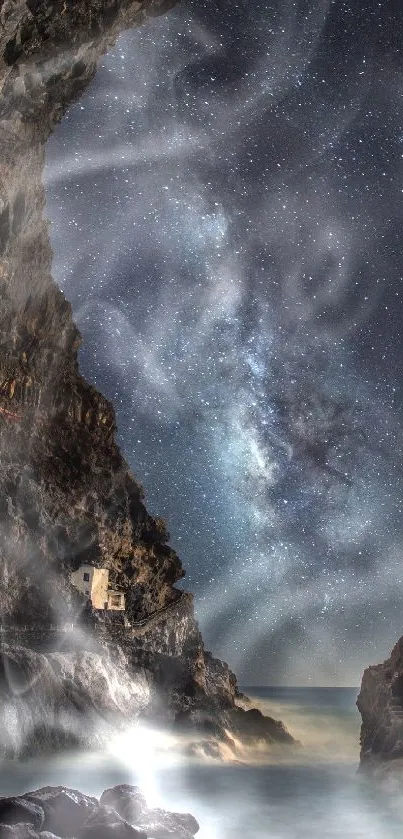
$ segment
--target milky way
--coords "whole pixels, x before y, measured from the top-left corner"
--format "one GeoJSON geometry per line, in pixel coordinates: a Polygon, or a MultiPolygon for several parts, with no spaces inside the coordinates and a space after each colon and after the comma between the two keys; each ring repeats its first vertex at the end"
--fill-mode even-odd
{"type": "Polygon", "coordinates": [[[173,543],[187,570],[187,586],[195,591],[197,612],[206,641],[248,683],[357,684],[363,667],[385,656],[403,629],[401,364],[403,144],[402,14],[396,4],[300,1],[275,3],[188,2],[166,16],[125,34],[105,59],[85,97],[73,106],[49,143],[46,180],[55,277],[71,302],[85,342],[80,357],[82,372],[115,402],[121,448],[144,488],[150,511],[167,517],[173,543]]]}

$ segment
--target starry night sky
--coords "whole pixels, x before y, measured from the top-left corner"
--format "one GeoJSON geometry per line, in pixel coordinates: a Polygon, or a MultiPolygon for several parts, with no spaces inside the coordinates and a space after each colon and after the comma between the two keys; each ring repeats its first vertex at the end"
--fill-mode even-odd
{"type": "Polygon", "coordinates": [[[174,11],[124,35],[103,62],[84,98],[74,104],[48,144],[46,180],[55,278],[70,300],[85,343],[80,353],[81,369],[116,405],[120,445],[134,473],[145,488],[149,511],[167,518],[173,546],[178,550],[188,574],[183,583],[196,594],[197,613],[207,645],[231,664],[244,684],[358,684],[363,668],[384,658],[403,631],[403,453],[401,364],[403,300],[403,29],[400,2],[338,1],[186,0],[174,11]]]}

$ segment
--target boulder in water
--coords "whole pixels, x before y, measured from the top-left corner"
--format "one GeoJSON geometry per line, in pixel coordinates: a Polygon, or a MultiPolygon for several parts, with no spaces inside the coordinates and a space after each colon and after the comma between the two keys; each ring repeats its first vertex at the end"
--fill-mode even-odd
{"type": "Polygon", "coordinates": [[[193,839],[194,834],[199,830],[199,825],[195,818],[190,814],[186,813],[181,813],[169,812],[159,808],[154,808],[144,812],[137,823],[139,827],[143,828],[150,839],[193,839]]]}
{"type": "Polygon", "coordinates": [[[43,788],[27,793],[20,797],[0,799],[3,806],[3,811],[0,816],[0,839],[66,839],[73,836],[77,839],[165,839],[192,839],[199,827],[195,818],[188,813],[173,813],[160,809],[148,809],[145,798],[138,787],[124,784],[103,791],[100,802],[95,798],[64,786],[43,788]],[[133,825],[113,807],[105,803],[114,801],[123,814],[128,808],[132,814],[136,810],[136,821],[133,825]],[[16,820],[26,817],[32,820],[23,822],[16,820]]]}
{"type": "Polygon", "coordinates": [[[126,784],[122,784],[108,789],[103,792],[100,799],[101,803],[111,805],[127,822],[143,829],[149,837],[156,839],[191,839],[199,829],[198,821],[189,813],[172,813],[159,808],[149,809],[144,796],[138,787],[126,784]]]}
{"type": "Polygon", "coordinates": [[[137,822],[137,820],[147,808],[147,803],[144,796],[138,787],[127,784],[121,784],[105,790],[102,794],[100,800],[101,804],[110,805],[120,815],[125,819],[132,824],[137,822]]]}
{"type": "Polygon", "coordinates": [[[101,804],[98,808],[86,821],[82,827],[79,834],[79,839],[147,839],[146,833],[132,826],[124,819],[111,807],[101,804]]]}
{"type": "Polygon", "coordinates": [[[22,799],[40,805],[45,815],[43,827],[48,831],[62,837],[70,837],[78,833],[87,819],[99,806],[97,799],[83,794],[79,791],[61,786],[57,787],[45,787],[26,794],[22,799]]]}

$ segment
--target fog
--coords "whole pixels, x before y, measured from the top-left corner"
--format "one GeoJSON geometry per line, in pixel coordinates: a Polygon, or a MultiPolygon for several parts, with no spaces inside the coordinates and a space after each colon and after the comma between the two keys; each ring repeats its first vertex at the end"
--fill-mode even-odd
{"type": "Polygon", "coordinates": [[[103,752],[72,752],[45,760],[27,761],[17,766],[4,764],[1,773],[3,793],[18,793],[47,784],[66,784],[98,797],[106,786],[121,782],[138,784],[145,793],[149,804],[179,811],[191,811],[200,823],[199,839],[229,839],[238,834],[251,839],[321,839],[325,836],[331,839],[389,839],[400,836],[403,822],[400,796],[387,795],[367,784],[363,776],[357,775],[359,716],[354,706],[355,690],[316,694],[314,690],[301,698],[297,693],[286,698],[268,699],[258,695],[254,698],[262,709],[283,719],[293,734],[301,740],[301,746],[289,752],[262,752],[258,744],[255,750],[244,750],[238,757],[221,761],[184,757],[184,743],[163,732],[136,726],[113,738],[103,752]]]}

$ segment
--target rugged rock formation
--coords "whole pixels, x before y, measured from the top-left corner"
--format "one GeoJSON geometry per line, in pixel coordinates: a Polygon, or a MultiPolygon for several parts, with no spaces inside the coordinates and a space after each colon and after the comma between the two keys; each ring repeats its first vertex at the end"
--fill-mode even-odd
{"type": "MultiPolygon", "coordinates": [[[[100,55],[112,44],[123,27],[141,22],[146,15],[165,10],[173,3],[150,0],[143,2],[106,0],[6,2],[0,5],[0,288],[1,300],[0,331],[0,513],[2,520],[2,555],[4,570],[1,602],[4,616],[14,622],[26,612],[19,589],[25,575],[33,585],[24,585],[24,597],[29,589],[32,608],[49,623],[53,605],[58,616],[61,603],[66,602],[66,583],[58,603],[53,590],[59,586],[60,568],[66,573],[84,560],[102,563],[111,568],[111,580],[128,588],[128,613],[138,620],[179,597],[173,586],[184,574],[179,559],[167,543],[168,538],[163,523],[150,517],[143,506],[141,487],[129,473],[114,440],[115,420],[112,406],[80,376],[76,359],[81,339],[71,317],[71,308],[51,278],[51,252],[44,213],[45,193],[41,182],[45,140],[71,100],[89,83],[100,55]],[[46,591],[51,566],[57,571],[46,591]]],[[[65,604],[68,617],[77,604],[73,592],[65,604]]]]}
{"type": "MultiPolygon", "coordinates": [[[[174,587],[184,574],[178,555],[168,545],[169,537],[162,521],[151,517],[144,506],[141,486],[130,473],[115,442],[115,417],[112,405],[80,376],[76,357],[81,338],[72,320],[71,307],[51,278],[51,250],[44,215],[45,195],[41,179],[46,139],[70,102],[83,91],[96,69],[97,59],[115,40],[121,30],[168,9],[173,0],[1,0],[0,5],[0,437],[0,604],[5,660],[3,671],[4,730],[11,749],[17,718],[14,709],[31,703],[30,734],[22,748],[33,749],[47,713],[49,726],[60,732],[60,720],[88,704],[102,711],[101,688],[105,686],[104,704],[109,702],[110,688],[119,678],[128,691],[127,716],[149,709],[173,721],[184,713],[215,714],[217,732],[229,725],[239,729],[245,712],[235,709],[236,681],[229,668],[206,653],[193,613],[192,598],[174,587]],[[113,622],[100,625],[96,614],[89,614],[83,599],[69,583],[69,573],[85,561],[109,568],[111,583],[125,590],[130,632],[113,622]],[[24,691],[15,693],[8,675],[18,671],[24,691]],[[78,632],[60,637],[53,627],[81,626],[78,632]],[[159,688],[159,700],[145,701],[153,684],[159,688]],[[140,693],[126,684],[132,676],[142,685],[140,693]],[[47,675],[43,680],[27,678],[39,668],[47,675]],[[85,654],[95,643],[97,659],[85,654]]],[[[254,722],[248,736],[292,741],[281,726],[254,722]]]]}
{"type": "Polygon", "coordinates": [[[388,774],[390,767],[385,764],[393,764],[393,772],[403,761],[403,736],[403,638],[401,638],[393,648],[390,658],[380,664],[368,667],[363,674],[361,688],[357,701],[357,706],[362,716],[361,739],[361,769],[381,775],[388,774]]]}
{"type": "Polygon", "coordinates": [[[109,742],[120,726],[127,726],[128,721],[150,712],[155,703],[155,678],[141,668],[128,668],[126,659],[117,647],[110,656],[107,649],[93,648],[85,639],[85,650],[63,649],[42,653],[16,645],[3,645],[1,662],[0,685],[2,696],[0,704],[0,722],[2,753],[8,756],[29,756],[56,749],[77,747],[92,749],[101,748],[109,742]]]}
{"type": "Polygon", "coordinates": [[[73,835],[79,839],[141,839],[192,839],[199,829],[197,820],[189,813],[173,813],[160,809],[148,809],[145,797],[137,787],[123,784],[103,791],[99,802],[95,797],[85,795],[76,790],[64,787],[45,787],[14,798],[0,798],[0,838],[7,839],[59,839],[73,835]]]}

